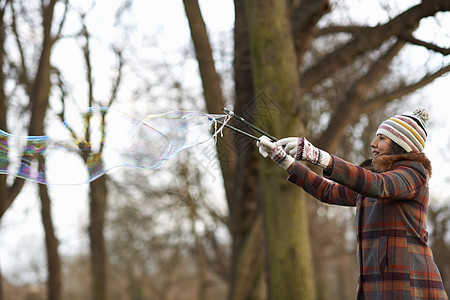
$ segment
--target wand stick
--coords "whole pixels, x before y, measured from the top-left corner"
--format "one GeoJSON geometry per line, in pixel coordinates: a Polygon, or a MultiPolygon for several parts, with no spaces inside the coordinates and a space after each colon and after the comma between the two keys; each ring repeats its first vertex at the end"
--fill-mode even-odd
{"type": "Polygon", "coordinates": [[[231,116],[237,119],[249,127],[266,136],[272,140],[272,141],[276,142],[278,139],[259,128],[247,121],[243,118],[237,115],[232,111],[231,111],[226,108],[222,108],[222,111],[231,116]]]}

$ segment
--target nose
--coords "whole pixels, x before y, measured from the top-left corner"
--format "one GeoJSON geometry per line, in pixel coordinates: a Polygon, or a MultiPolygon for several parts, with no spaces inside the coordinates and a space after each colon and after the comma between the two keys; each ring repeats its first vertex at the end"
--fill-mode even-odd
{"type": "Polygon", "coordinates": [[[377,147],[377,143],[378,137],[377,137],[371,142],[370,146],[373,148],[376,148],[377,147]]]}

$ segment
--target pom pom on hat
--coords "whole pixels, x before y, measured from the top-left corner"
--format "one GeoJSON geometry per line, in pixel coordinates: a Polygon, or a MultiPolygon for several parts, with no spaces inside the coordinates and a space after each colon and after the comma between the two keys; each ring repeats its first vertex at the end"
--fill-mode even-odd
{"type": "Polygon", "coordinates": [[[423,153],[427,136],[427,125],[430,119],[428,111],[424,108],[419,108],[414,110],[413,115],[398,115],[382,122],[378,129],[376,134],[382,134],[386,136],[396,143],[408,152],[416,152],[423,153]]]}
{"type": "Polygon", "coordinates": [[[423,122],[425,126],[428,124],[430,118],[429,115],[428,111],[424,108],[418,108],[413,111],[413,115],[420,118],[423,122]]]}

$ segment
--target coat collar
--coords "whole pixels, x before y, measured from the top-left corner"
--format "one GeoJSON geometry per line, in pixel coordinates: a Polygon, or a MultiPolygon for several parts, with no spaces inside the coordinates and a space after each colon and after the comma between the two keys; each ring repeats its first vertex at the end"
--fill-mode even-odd
{"type": "Polygon", "coordinates": [[[390,154],[381,155],[374,160],[370,159],[363,162],[360,166],[378,173],[382,172],[386,172],[392,168],[394,164],[400,161],[413,161],[422,164],[431,176],[431,163],[424,153],[408,153],[406,154],[388,155],[390,154]]]}

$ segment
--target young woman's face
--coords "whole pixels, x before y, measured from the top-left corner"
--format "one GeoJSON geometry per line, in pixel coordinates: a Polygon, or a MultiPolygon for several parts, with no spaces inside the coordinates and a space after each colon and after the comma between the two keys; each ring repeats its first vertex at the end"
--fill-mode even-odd
{"type": "Polygon", "coordinates": [[[389,153],[391,145],[391,140],[385,136],[381,134],[378,134],[375,139],[374,139],[370,145],[372,147],[373,159],[374,159],[380,155],[389,153]]]}

